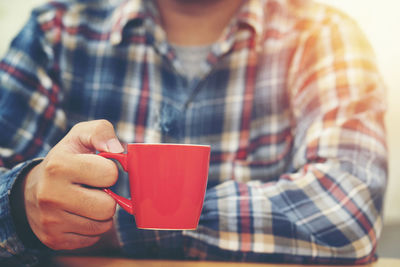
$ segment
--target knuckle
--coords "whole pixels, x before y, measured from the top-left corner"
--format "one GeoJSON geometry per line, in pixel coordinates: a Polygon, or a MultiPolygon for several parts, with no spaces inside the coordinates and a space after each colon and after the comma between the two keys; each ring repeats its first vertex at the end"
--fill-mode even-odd
{"type": "Polygon", "coordinates": [[[104,233],[110,230],[113,226],[113,222],[114,221],[110,220],[106,222],[103,222],[103,233],[104,233]]]}
{"type": "Polygon", "coordinates": [[[95,233],[99,232],[100,228],[100,224],[96,222],[92,221],[89,221],[87,224],[87,228],[90,233],[95,233]]]}
{"type": "Polygon", "coordinates": [[[43,229],[47,229],[47,231],[50,231],[54,226],[58,225],[59,221],[55,219],[48,216],[41,216],[39,219],[39,221],[43,229]]]}
{"type": "Polygon", "coordinates": [[[78,246],[74,248],[81,248],[90,246],[96,243],[100,238],[101,237],[85,237],[87,238],[82,238],[78,240],[78,244],[75,244],[78,246]]]}
{"type": "Polygon", "coordinates": [[[113,127],[112,123],[107,120],[103,119],[98,120],[96,121],[98,125],[98,127],[103,128],[113,128],[113,127]]]}
{"type": "Polygon", "coordinates": [[[57,242],[53,242],[55,243],[48,244],[47,246],[52,249],[57,251],[58,250],[64,250],[65,248],[65,244],[63,243],[61,244],[57,242]]]}
{"type": "Polygon", "coordinates": [[[113,162],[109,160],[107,160],[107,164],[106,167],[104,171],[105,180],[108,184],[107,183],[107,187],[114,185],[117,182],[118,178],[118,169],[117,165],[113,162]]]}
{"type": "Polygon", "coordinates": [[[63,242],[58,242],[57,238],[56,237],[52,235],[46,234],[40,239],[43,244],[50,248],[55,250],[59,250],[63,248],[60,247],[63,242]]]}
{"type": "Polygon", "coordinates": [[[102,214],[100,214],[100,220],[104,220],[103,221],[111,219],[114,215],[116,210],[116,204],[114,200],[111,197],[107,196],[107,201],[104,202],[102,208],[102,214]]]}
{"type": "Polygon", "coordinates": [[[45,164],[44,169],[47,176],[52,178],[56,177],[61,173],[62,173],[64,169],[65,161],[63,163],[63,160],[56,156],[52,156],[45,164]]]}
{"type": "Polygon", "coordinates": [[[79,122],[74,125],[73,126],[70,131],[71,132],[80,131],[81,128],[85,126],[84,125],[88,122],[79,122]]]}
{"type": "Polygon", "coordinates": [[[103,119],[99,120],[94,121],[94,133],[96,134],[101,133],[108,130],[113,130],[114,128],[112,124],[112,123],[107,120],[103,119]]]}
{"type": "Polygon", "coordinates": [[[108,222],[100,222],[90,221],[87,226],[90,233],[91,233],[94,235],[96,235],[101,234],[106,232],[110,229],[112,225],[112,221],[108,222]]]}
{"type": "Polygon", "coordinates": [[[106,132],[114,131],[114,127],[113,126],[109,121],[102,119],[100,120],[92,121],[91,124],[92,122],[90,129],[87,133],[88,142],[92,144],[96,143],[97,140],[98,142],[99,137],[103,135],[106,132]]]}
{"type": "Polygon", "coordinates": [[[48,198],[46,192],[45,186],[43,184],[39,184],[37,190],[36,195],[37,203],[39,207],[44,207],[42,206],[48,203],[48,198]]]}
{"type": "Polygon", "coordinates": [[[79,248],[79,247],[75,245],[73,241],[65,237],[62,239],[57,239],[59,240],[54,239],[55,242],[53,242],[52,247],[52,249],[57,250],[70,250],[74,249],[79,248]]]}
{"type": "Polygon", "coordinates": [[[43,210],[48,208],[50,204],[54,202],[52,198],[51,199],[51,194],[49,194],[49,188],[51,191],[51,186],[47,185],[47,183],[48,182],[44,181],[43,182],[39,184],[37,190],[36,194],[37,204],[39,207],[39,208],[43,210]]]}

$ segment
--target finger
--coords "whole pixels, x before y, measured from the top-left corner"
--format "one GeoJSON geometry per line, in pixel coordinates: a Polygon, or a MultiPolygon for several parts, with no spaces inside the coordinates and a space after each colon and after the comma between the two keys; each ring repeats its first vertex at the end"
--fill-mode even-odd
{"type": "Polygon", "coordinates": [[[112,186],[118,178],[118,170],[116,164],[109,160],[94,154],[75,154],[53,153],[50,160],[48,160],[43,163],[44,171],[53,183],[57,179],[56,181],[63,180],[67,183],[76,183],[90,186],[103,188],[112,186]]]}
{"type": "Polygon", "coordinates": [[[87,153],[97,151],[103,151],[115,153],[119,153],[123,152],[123,148],[116,136],[113,126],[109,121],[105,120],[96,120],[94,121],[84,122],[76,124],[71,130],[68,134],[63,140],[69,144],[72,150],[76,153],[87,153]]]}
{"type": "Polygon", "coordinates": [[[112,228],[113,222],[112,218],[106,221],[102,221],[94,220],[64,211],[62,215],[64,223],[63,232],[68,233],[73,233],[81,235],[90,236],[97,236],[102,234],[106,232],[112,228]]]}
{"type": "Polygon", "coordinates": [[[109,187],[115,184],[118,178],[118,170],[117,166],[114,162],[104,158],[97,155],[89,154],[75,154],[77,155],[72,155],[68,161],[71,167],[68,172],[69,178],[71,182],[99,188],[104,188],[109,187]]]}
{"type": "Polygon", "coordinates": [[[112,219],[115,213],[116,208],[116,204],[115,200],[106,193],[101,190],[97,189],[87,188],[77,185],[72,185],[69,191],[71,195],[65,195],[60,206],[60,208],[68,212],[85,217],[89,219],[101,221],[106,221],[112,219]]]}
{"type": "Polygon", "coordinates": [[[100,236],[89,236],[81,235],[74,233],[64,233],[62,237],[62,241],[54,243],[55,244],[46,245],[55,250],[72,250],[91,246],[98,242],[100,238],[100,236]]]}

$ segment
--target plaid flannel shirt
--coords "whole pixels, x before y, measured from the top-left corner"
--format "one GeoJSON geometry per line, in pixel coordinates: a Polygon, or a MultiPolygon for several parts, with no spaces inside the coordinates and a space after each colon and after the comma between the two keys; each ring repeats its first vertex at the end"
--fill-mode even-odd
{"type": "MultiPolygon", "coordinates": [[[[133,217],[118,209],[115,219],[118,238],[124,255],[136,257],[253,261],[283,261],[309,263],[339,262],[350,263],[365,263],[373,260],[382,225],[382,206],[387,174],[387,151],[383,121],[385,109],[385,90],[368,43],[353,21],[336,10],[319,4],[284,0],[247,0],[211,50],[205,62],[199,62],[206,73],[200,80],[189,81],[180,74],[182,67],[161,26],[155,6],[149,1],[101,1],[57,0],[36,9],[24,28],[14,40],[0,65],[0,153],[1,157],[0,196],[0,257],[34,263],[35,250],[28,249],[17,236],[10,213],[9,193],[18,174],[35,159],[43,157],[77,122],[98,119],[108,119],[113,125],[122,143],[148,142],[208,144],[212,147],[208,187],[198,229],[194,231],[152,231],[135,229],[133,217]]],[[[122,176],[118,184],[127,183],[122,176]]],[[[122,191],[126,185],[118,186],[122,191]]]]}

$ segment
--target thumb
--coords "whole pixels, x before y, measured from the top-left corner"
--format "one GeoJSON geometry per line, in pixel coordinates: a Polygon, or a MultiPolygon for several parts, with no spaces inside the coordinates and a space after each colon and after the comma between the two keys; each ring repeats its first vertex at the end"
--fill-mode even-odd
{"type": "Polygon", "coordinates": [[[66,138],[71,148],[75,150],[74,152],[81,153],[88,153],[97,151],[101,151],[115,153],[120,153],[124,151],[124,150],[117,137],[116,136],[113,125],[109,121],[105,120],[93,120],[95,121],[82,122],[75,125],[67,135],[66,138]]]}

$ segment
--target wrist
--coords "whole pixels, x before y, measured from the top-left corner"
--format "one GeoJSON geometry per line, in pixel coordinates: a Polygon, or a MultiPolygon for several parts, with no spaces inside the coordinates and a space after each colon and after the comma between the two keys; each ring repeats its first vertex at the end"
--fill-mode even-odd
{"type": "Polygon", "coordinates": [[[26,215],[24,190],[27,176],[32,169],[38,165],[42,161],[34,161],[26,166],[18,175],[11,190],[10,197],[10,203],[11,213],[14,223],[15,228],[17,235],[23,244],[28,248],[37,249],[45,247],[39,240],[33,232],[30,226],[26,215]]]}

